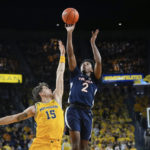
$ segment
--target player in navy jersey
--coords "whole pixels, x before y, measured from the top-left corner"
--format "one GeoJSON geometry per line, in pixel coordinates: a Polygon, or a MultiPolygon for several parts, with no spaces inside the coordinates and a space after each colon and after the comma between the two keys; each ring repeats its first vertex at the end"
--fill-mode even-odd
{"type": "Polygon", "coordinates": [[[68,100],[70,105],[66,110],[65,115],[65,120],[66,126],[69,130],[72,146],[72,150],[89,150],[88,143],[89,140],[91,135],[92,123],[92,114],[91,109],[94,103],[94,95],[96,94],[98,82],[101,76],[102,70],[102,65],[101,56],[99,52],[95,43],[95,41],[99,32],[98,28],[95,32],[92,32],[91,40],[90,40],[93,53],[94,57],[95,64],[90,60],[88,59],[84,60],[81,64],[80,68],[77,67],[77,64],[73,48],[72,39],[72,34],[74,30],[75,26],[76,25],[66,25],[67,35],[67,49],[68,59],[69,69],[71,73],[70,84],[70,91],[68,100]]]}

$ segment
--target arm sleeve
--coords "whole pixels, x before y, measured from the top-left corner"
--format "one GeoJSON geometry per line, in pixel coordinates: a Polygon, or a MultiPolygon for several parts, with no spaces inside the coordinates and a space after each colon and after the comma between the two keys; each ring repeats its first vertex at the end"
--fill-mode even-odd
{"type": "Polygon", "coordinates": [[[72,71],[70,71],[70,78],[72,79],[81,73],[78,67],[77,67],[72,71]]]}

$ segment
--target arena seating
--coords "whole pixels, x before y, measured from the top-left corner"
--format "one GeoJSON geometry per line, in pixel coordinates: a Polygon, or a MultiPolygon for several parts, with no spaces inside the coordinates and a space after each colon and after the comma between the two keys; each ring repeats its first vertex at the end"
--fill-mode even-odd
{"type": "Polygon", "coordinates": [[[124,93],[121,92],[120,88],[117,87],[112,90],[110,89],[104,89],[98,97],[96,98],[95,109],[93,110],[94,114],[94,121],[92,135],[92,139],[91,143],[94,150],[97,146],[97,149],[108,149],[110,150],[113,149],[130,149],[134,147],[135,145],[134,133],[135,129],[133,125],[132,124],[132,120],[129,116],[128,110],[125,103],[125,97],[124,93]]]}
{"type": "Polygon", "coordinates": [[[147,72],[145,68],[146,68],[146,59],[144,59],[148,57],[146,55],[147,49],[146,42],[142,40],[125,40],[121,41],[117,40],[119,41],[99,41],[98,44],[99,49],[102,55],[103,61],[103,73],[122,73],[120,74],[127,73],[141,73],[146,74],[147,72]],[[144,53],[142,52],[145,51],[144,53]]]}
{"type": "MultiPolygon", "coordinates": [[[[94,118],[93,125],[92,135],[90,145],[92,150],[105,150],[103,149],[112,150],[119,150],[125,148],[129,150],[135,150],[136,143],[135,132],[136,128],[135,121],[129,113],[130,111],[126,104],[126,95],[120,90],[121,89],[117,87],[113,89],[110,88],[106,89],[102,89],[100,93],[98,91],[95,101],[95,105],[93,109],[94,118]]],[[[59,58],[59,54],[57,42],[59,40],[51,37],[49,41],[41,40],[37,40],[19,41],[16,43],[11,44],[11,42],[0,42],[0,51],[2,55],[0,57],[0,73],[24,73],[20,67],[20,60],[16,57],[18,49],[22,53],[24,61],[25,61],[27,65],[23,67],[29,67],[34,76],[34,80],[37,84],[40,81],[44,81],[48,83],[53,90],[55,86],[56,69],[58,64],[59,58]]],[[[140,73],[147,74],[145,55],[141,52],[146,49],[146,45],[144,41],[138,41],[136,40],[132,41],[128,40],[124,41],[118,41],[103,41],[101,42],[97,41],[102,57],[103,63],[103,74],[124,73],[140,73]]],[[[31,105],[35,103],[32,100],[31,91],[35,84],[30,84],[27,82],[17,87],[16,89],[16,85],[12,86],[8,85],[0,85],[0,99],[1,103],[0,108],[1,109],[0,113],[1,117],[5,115],[9,115],[18,112],[31,105]],[[17,95],[18,99],[19,100],[13,101],[14,94],[15,96],[18,90],[20,94],[17,95]],[[10,101],[10,98],[13,94],[12,101],[10,101]],[[17,105],[21,106],[17,109],[17,105]],[[13,88],[13,91],[9,90],[13,88]]],[[[30,145],[34,136],[31,124],[25,121],[20,123],[14,124],[0,128],[1,137],[0,140],[0,150],[3,149],[27,150],[30,145]],[[19,141],[17,140],[19,135],[19,141]]],[[[149,106],[148,97],[142,96],[135,96],[134,94],[135,98],[134,111],[133,113],[137,120],[139,116],[146,119],[146,115],[145,108],[149,106]]],[[[64,111],[67,106],[67,102],[69,91],[69,73],[68,66],[66,63],[65,80],[65,92],[63,98],[63,105],[64,111]]],[[[64,136],[62,143],[64,150],[65,150],[64,146],[70,148],[70,141],[68,136],[64,136]]],[[[78,56],[78,65],[81,61],[81,58],[78,56]]],[[[145,134],[145,138],[146,136],[149,134],[145,134]]],[[[145,143],[147,144],[147,140],[145,143]]]]}
{"type": "Polygon", "coordinates": [[[12,51],[12,47],[11,43],[6,43],[8,42],[1,41],[0,44],[0,55],[1,53],[0,58],[0,73],[20,73],[20,67],[19,62],[17,58],[15,53],[12,51]]]}

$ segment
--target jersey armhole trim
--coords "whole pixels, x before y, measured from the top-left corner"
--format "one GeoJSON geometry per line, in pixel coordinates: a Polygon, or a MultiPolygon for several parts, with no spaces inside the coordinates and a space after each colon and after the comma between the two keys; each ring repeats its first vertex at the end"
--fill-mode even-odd
{"type": "Polygon", "coordinates": [[[38,113],[37,110],[38,112],[37,107],[37,102],[35,105],[35,111],[34,120],[36,120],[37,114],[38,113]]]}
{"type": "Polygon", "coordinates": [[[63,112],[64,112],[62,108],[58,102],[54,99],[53,99],[58,105],[60,107],[63,112]]]}

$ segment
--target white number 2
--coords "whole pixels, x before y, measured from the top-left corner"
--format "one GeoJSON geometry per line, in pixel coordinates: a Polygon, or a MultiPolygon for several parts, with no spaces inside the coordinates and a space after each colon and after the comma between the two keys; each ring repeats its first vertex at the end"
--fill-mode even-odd
{"type": "Polygon", "coordinates": [[[88,84],[89,83],[84,83],[81,85],[85,86],[80,90],[87,93],[88,91],[87,92],[88,84]]]}

